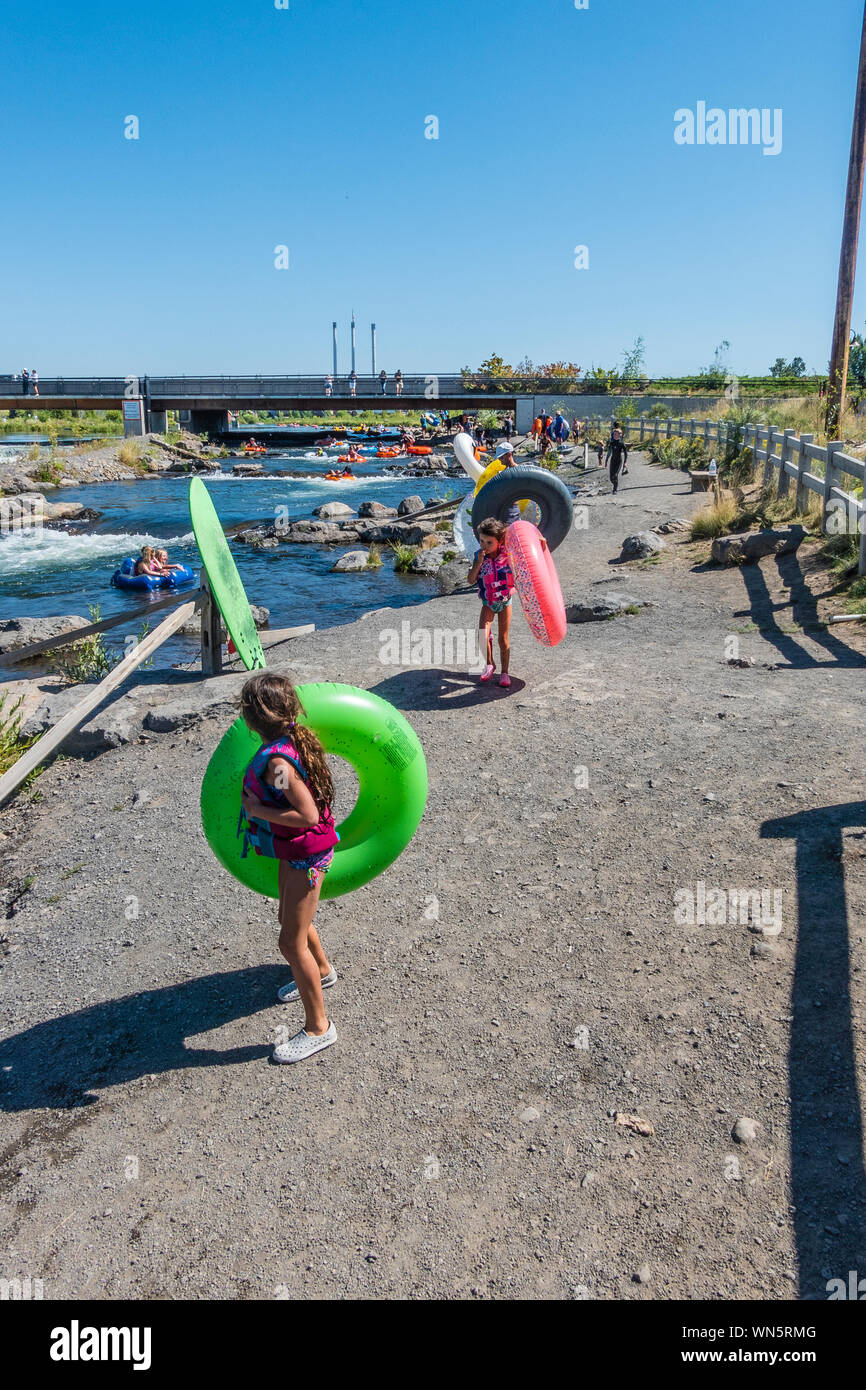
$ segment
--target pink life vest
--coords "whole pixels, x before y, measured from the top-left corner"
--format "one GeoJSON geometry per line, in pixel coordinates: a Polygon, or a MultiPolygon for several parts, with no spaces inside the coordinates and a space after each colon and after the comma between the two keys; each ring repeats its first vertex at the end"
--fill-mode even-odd
{"type": "MultiPolygon", "coordinates": [[[[238,833],[244,832],[243,858],[251,844],[258,854],[285,860],[302,859],[321,854],[334,847],[340,841],[330,808],[326,807],[316,826],[301,830],[294,830],[246,815],[242,808],[238,833]]],[[[291,762],[307,783],[308,779],[295,746],[283,739],[261,747],[248,766],[243,779],[243,790],[268,804],[289,807],[290,803],[282,790],[265,781],[265,772],[271,757],[282,757],[291,762]]]]}
{"type": "Polygon", "coordinates": [[[514,590],[515,582],[504,545],[501,545],[495,556],[484,556],[477,579],[477,588],[482,601],[487,604],[505,601],[514,590]]]}

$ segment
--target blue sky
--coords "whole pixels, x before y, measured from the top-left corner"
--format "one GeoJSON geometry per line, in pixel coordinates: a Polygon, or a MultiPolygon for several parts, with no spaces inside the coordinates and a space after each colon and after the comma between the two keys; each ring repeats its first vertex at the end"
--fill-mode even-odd
{"type": "MultiPolygon", "coordinates": [[[[693,372],[708,363],[719,340],[731,340],[730,364],[741,372],[763,372],[777,355],[804,357],[810,370],[827,368],[862,10],[861,1],[730,0],[722,7],[673,0],[593,0],[581,11],[569,0],[446,0],[421,5],[363,4],[356,0],[291,0],[287,11],[267,0],[46,3],[6,7],[3,23],[3,205],[0,240],[4,269],[0,371],[35,365],[42,375],[328,371],[331,319],[340,321],[340,371],[348,370],[348,320],[353,307],[359,324],[359,370],[369,371],[369,322],[377,322],[379,366],[391,371],[451,371],[498,351],[505,359],[613,364],[638,334],[645,336],[649,373],[693,372]],[[675,145],[674,112],[701,102],[720,107],[783,108],[783,150],[773,158],[756,146],[675,145]],[[274,246],[289,246],[290,269],[274,269],[274,246]],[[124,140],[124,117],[140,120],[139,140],[124,140]],[[577,244],[589,247],[589,270],[573,268],[577,244]],[[439,119],[439,140],[423,138],[428,114],[439,119]]],[[[866,321],[865,261],[853,321],[866,321]]]]}

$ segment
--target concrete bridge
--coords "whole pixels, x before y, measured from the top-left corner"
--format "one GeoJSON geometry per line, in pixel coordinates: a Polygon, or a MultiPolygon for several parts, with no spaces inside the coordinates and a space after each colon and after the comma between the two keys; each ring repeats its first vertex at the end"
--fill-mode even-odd
{"type": "Polygon", "coordinates": [[[248,410],[300,411],[322,413],[335,409],[393,411],[443,408],[458,412],[488,408],[519,414],[518,429],[530,428],[534,397],[481,382],[468,388],[459,374],[404,375],[402,395],[397,395],[393,376],[388,379],[383,396],[378,377],[358,375],[354,397],[346,376],[335,378],[331,396],[325,395],[325,376],[268,376],[39,378],[39,397],[23,394],[21,379],[0,375],[0,409],[95,410],[123,410],[125,433],[165,432],[167,411],[189,412],[185,422],[193,431],[219,435],[229,430],[229,411],[248,410]]]}

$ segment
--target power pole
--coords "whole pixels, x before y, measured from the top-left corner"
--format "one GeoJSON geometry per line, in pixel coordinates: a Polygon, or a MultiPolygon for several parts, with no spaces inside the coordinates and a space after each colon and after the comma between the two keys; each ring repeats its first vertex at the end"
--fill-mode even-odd
{"type": "Polygon", "coordinates": [[[351,325],[351,368],[354,373],[356,362],[356,326],[354,312],[352,312],[351,325]]]}
{"type": "Polygon", "coordinates": [[[372,375],[375,379],[376,373],[376,324],[371,322],[371,346],[372,352],[371,356],[372,364],[372,375]]]}
{"type": "Polygon", "coordinates": [[[855,102],[838,278],[837,294],[826,408],[826,430],[828,440],[836,439],[846,401],[850,334],[857,250],[866,160],[866,7],[864,7],[856,97],[855,102]]]}
{"type": "Polygon", "coordinates": [[[333,376],[336,383],[337,373],[337,321],[332,321],[332,340],[333,362],[333,376]]]}

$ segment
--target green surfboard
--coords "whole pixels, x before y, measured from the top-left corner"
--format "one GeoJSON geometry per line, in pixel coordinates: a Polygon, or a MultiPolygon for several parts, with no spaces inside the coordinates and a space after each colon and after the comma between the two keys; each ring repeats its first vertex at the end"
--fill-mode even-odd
{"type": "Polygon", "coordinates": [[[222,526],[208,491],[200,478],[195,477],[190,480],[189,507],[193,531],[210,587],[227,629],[246,669],[265,668],[266,661],[245,590],[222,526]]]}

